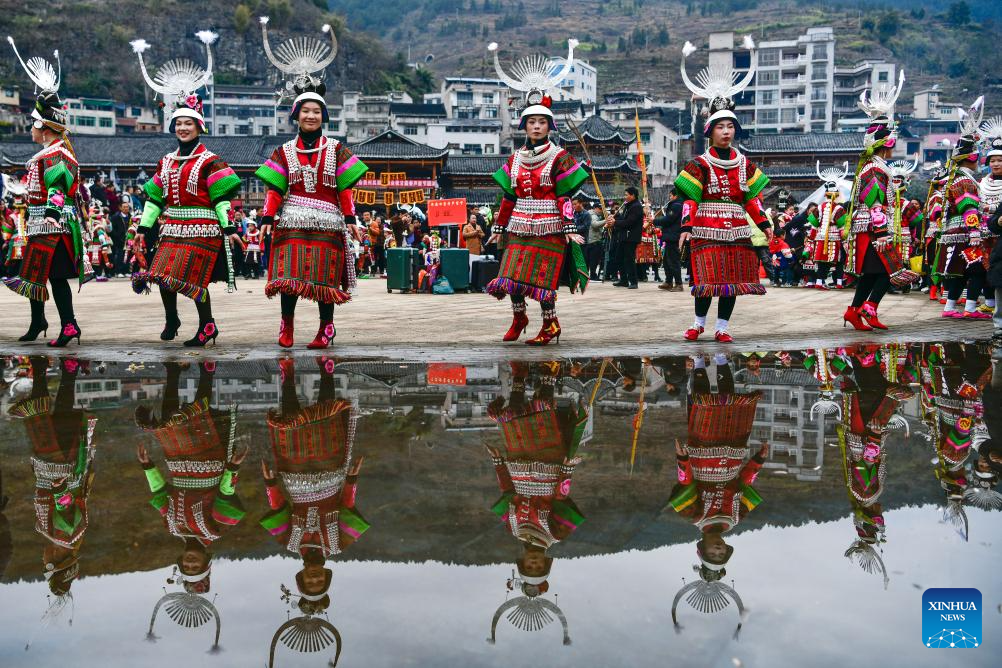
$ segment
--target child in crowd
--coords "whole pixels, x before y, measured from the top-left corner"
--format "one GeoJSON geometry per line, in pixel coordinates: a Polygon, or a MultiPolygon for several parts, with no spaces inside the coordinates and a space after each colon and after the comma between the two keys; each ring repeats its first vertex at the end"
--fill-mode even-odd
{"type": "Polygon", "coordinates": [[[244,237],[246,248],[244,259],[244,264],[246,271],[245,278],[251,278],[258,279],[260,274],[261,235],[254,221],[248,220],[244,237]]]}
{"type": "Polygon", "coordinates": [[[771,256],[771,262],[777,274],[778,281],[773,281],[778,287],[793,286],[795,281],[793,272],[794,262],[794,258],[792,250],[785,240],[785,230],[780,230],[769,243],[769,252],[771,256]]]}

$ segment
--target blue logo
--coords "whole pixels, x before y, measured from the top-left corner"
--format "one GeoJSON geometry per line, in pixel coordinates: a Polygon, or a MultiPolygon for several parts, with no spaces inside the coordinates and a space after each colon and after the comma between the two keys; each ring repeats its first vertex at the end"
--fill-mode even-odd
{"type": "Polygon", "coordinates": [[[922,621],[923,643],[927,648],[978,648],[982,643],[982,594],[977,588],[932,588],[925,591],[922,598],[922,621]]]}

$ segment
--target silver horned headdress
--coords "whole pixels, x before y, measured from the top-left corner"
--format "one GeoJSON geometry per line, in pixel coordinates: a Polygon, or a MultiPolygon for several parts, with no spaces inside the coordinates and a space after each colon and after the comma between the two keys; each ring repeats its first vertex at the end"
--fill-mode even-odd
{"type": "Polygon", "coordinates": [[[511,76],[505,72],[500,63],[498,54],[499,48],[496,42],[490,43],[487,48],[493,53],[495,68],[499,78],[510,88],[524,94],[526,107],[540,104],[547,91],[557,86],[569,73],[574,62],[573,53],[580,41],[568,38],[568,55],[563,65],[554,73],[548,57],[538,54],[523,57],[514,63],[511,76]]]}
{"type": "Polygon", "coordinates": [[[568,622],[564,614],[557,604],[541,597],[538,589],[519,579],[513,573],[512,578],[509,582],[509,588],[519,587],[525,595],[506,600],[496,611],[492,619],[491,635],[486,641],[491,644],[495,644],[497,626],[502,616],[507,612],[507,619],[515,627],[523,631],[532,632],[540,630],[552,623],[555,619],[559,619],[563,633],[563,645],[571,645],[568,622]]]}
{"type": "Polygon", "coordinates": [[[736,116],[733,111],[735,104],[733,98],[749,86],[756,72],[755,52],[756,46],[751,36],[746,35],[741,45],[751,53],[751,65],[743,77],[735,71],[730,63],[722,64],[713,64],[701,70],[695,77],[695,83],[687,74],[685,62],[687,57],[698,50],[692,43],[687,41],[682,48],[682,58],[680,69],[683,82],[696,98],[706,99],[707,103],[705,111],[707,115],[706,129],[715,121],[721,118],[731,118],[736,121],[736,116]]]}
{"type": "Polygon", "coordinates": [[[905,80],[905,75],[903,69],[899,73],[899,80],[896,86],[885,84],[868,91],[863,91],[860,95],[858,104],[859,108],[873,120],[884,119],[889,123],[893,121],[895,105],[902,91],[905,80]]]}
{"type": "MultiPolygon", "coordinates": [[[[211,620],[215,620],[215,631],[213,643],[209,651],[215,653],[220,651],[221,618],[218,610],[213,602],[193,591],[185,591],[165,593],[157,602],[152,613],[146,639],[150,642],[155,642],[160,638],[154,634],[154,626],[160,609],[164,608],[168,617],[178,625],[187,629],[196,629],[206,624],[211,620]]],[[[179,580],[186,580],[185,575],[178,576],[176,567],[175,576],[167,580],[168,584],[173,584],[179,580]]]]}
{"type": "Polygon", "coordinates": [[[210,46],[217,40],[218,35],[211,31],[206,30],[194,33],[205,46],[207,63],[204,68],[185,58],[173,59],[166,62],[157,69],[155,74],[151,79],[142,54],[152,46],[142,38],[129,42],[139,59],[142,73],[147,85],[154,93],[162,96],[165,102],[172,98],[186,98],[195,94],[201,88],[207,85],[212,78],[213,60],[210,46]]]}
{"type": "Polygon", "coordinates": [[[842,168],[833,167],[829,167],[822,170],[820,167],[820,161],[816,161],[816,173],[819,179],[825,186],[827,192],[838,192],[838,184],[847,178],[850,173],[848,162],[844,162],[842,168]]]}
{"type": "Polygon", "coordinates": [[[996,116],[983,122],[980,128],[980,134],[988,150],[986,154],[986,160],[993,156],[1002,156],[1002,116],[996,116]]]}
{"type": "MultiPolygon", "coordinates": [[[[316,92],[322,85],[322,73],[334,60],[338,52],[338,43],[332,27],[328,24],[322,25],[322,31],[330,36],[330,44],[316,38],[300,36],[282,42],[276,49],[272,50],[268,36],[269,17],[263,16],[259,18],[261,26],[264,51],[270,62],[280,71],[289,77],[284,95],[294,94],[298,96],[306,92],[316,92]]],[[[321,99],[324,92],[320,92],[321,99]]]]}
{"type": "Polygon", "coordinates": [[[733,599],[737,607],[739,618],[733,636],[736,641],[739,637],[746,614],[742,600],[734,588],[724,583],[720,578],[724,571],[702,568],[698,565],[694,565],[693,570],[700,574],[699,578],[683,586],[676,594],[673,600],[671,614],[674,628],[677,634],[682,632],[683,626],[678,622],[677,611],[678,605],[683,599],[696,610],[704,614],[711,614],[719,612],[727,608],[733,599]]]}
{"type": "Polygon", "coordinates": [[[912,173],[914,173],[918,167],[919,161],[919,157],[917,153],[912,163],[899,160],[889,163],[890,172],[892,179],[900,179],[903,181],[907,181],[912,173]]]}
{"type": "Polygon", "coordinates": [[[31,57],[26,63],[19,54],[14,39],[8,35],[7,39],[11,46],[22,67],[36,88],[36,92],[47,93],[57,93],[61,82],[61,62],[58,50],[54,50],[53,55],[56,65],[54,66],[42,57],[31,57]]]}
{"type": "MultiPolygon", "coordinates": [[[[337,645],[334,658],[329,660],[327,665],[331,668],[336,668],[342,649],[342,640],[338,629],[329,621],[307,611],[305,614],[292,618],[279,626],[271,641],[268,668],[273,668],[275,664],[275,655],[279,642],[291,650],[301,653],[317,653],[325,650],[333,644],[337,645]]],[[[281,588],[283,601],[291,604],[292,598],[296,596],[284,584],[281,588]]],[[[312,610],[311,606],[306,606],[305,610],[312,610]]]]}

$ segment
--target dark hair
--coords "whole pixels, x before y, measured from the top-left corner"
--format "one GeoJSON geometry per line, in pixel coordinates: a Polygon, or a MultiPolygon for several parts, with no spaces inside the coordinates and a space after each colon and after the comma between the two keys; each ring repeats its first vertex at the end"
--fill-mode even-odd
{"type": "Polygon", "coordinates": [[[625,189],[625,193],[631,195],[635,198],[639,198],[639,192],[637,188],[633,186],[629,186],[625,189]]]}

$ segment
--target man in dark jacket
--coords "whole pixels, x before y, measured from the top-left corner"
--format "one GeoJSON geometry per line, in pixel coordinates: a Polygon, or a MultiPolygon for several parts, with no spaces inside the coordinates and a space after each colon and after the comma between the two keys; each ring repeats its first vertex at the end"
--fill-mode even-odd
{"type": "Polygon", "coordinates": [[[811,214],[817,215],[817,204],[811,202],[805,209],[793,217],[788,223],[785,229],[786,233],[785,240],[793,254],[794,262],[791,267],[794,285],[798,284],[803,277],[803,271],[800,260],[806,240],[807,229],[809,224],[808,219],[811,214]]]}
{"type": "Polygon", "coordinates": [[[681,264],[679,245],[683,204],[677,190],[673,189],[670,200],[665,209],[664,215],[655,219],[654,224],[661,229],[664,246],[663,264],[665,272],[665,282],[660,285],[660,289],[671,291],[682,291],[681,264]]]}
{"type": "Polygon", "coordinates": [[[611,228],[619,235],[618,256],[618,266],[620,270],[620,280],[614,286],[637,290],[638,282],[636,266],[636,250],[641,240],[644,221],[643,207],[638,199],[639,195],[638,190],[631,186],[625,189],[625,204],[622,211],[615,216],[609,216],[606,220],[606,225],[611,228]]]}
{"type": "Polygon", "coordinates": [[[99,202],[104,206],[108,205],[107,191],[103,179],[103,174],[99,173],[96,178],[94,183],[89,188],[91,199],[99,202]]]}
{"type": "Polygon", "coordinates": [[[125,264],[125,244],[127,233],[131,220],[131,200],[123,199],[119,204],[118,210],[110,216],[110,228],[109,233],[112,243],[112,261],[116,275],[122,276],[130,272],[125,264]]]}

